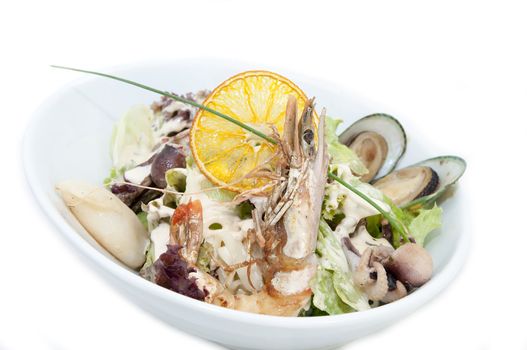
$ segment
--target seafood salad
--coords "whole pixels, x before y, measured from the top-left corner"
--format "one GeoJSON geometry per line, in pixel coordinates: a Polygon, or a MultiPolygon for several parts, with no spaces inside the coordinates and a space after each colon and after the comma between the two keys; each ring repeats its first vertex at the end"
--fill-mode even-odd
{"type": "Polygon", "coordinates": [[[466,166],[464,160],[455,156],[434,157],[404,168],[396,167],[406,151],[407,138],[402,126],[394,117],[384,114],[374,114],[359,119],[337,134],[341,120],[331,117],[290,80],[275,73],[264,71],[247,71],[229,78],[214,89],[179,95],[167,93],[149,106],[132,106],[116,123],[110,142],[112,165],[108,177],[99,186],[72,179],[58,183],[56,189],[66,205],[91,236],[121,263],[153,283],[190,298],[232,309],[268,315],[305,317],[341,314],[370,309],[403,298],[433,278],[433,260],[425,248],[431,233],[441,226],[442,210],[439,205],[462,175],[466,166]]]}

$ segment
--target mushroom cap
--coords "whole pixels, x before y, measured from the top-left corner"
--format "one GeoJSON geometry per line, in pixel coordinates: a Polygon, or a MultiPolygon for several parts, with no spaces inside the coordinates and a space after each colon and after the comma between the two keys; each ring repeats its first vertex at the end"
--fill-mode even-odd
{"type": "Polygon", "coordinates": [[[422,286],[425,283],[431,278],[433,271],[433,262],[429,253],[422,247],[414,243],[407,243],[396,249],[388,260],[385,266],[397,279],[414,287],[422,286]]]}

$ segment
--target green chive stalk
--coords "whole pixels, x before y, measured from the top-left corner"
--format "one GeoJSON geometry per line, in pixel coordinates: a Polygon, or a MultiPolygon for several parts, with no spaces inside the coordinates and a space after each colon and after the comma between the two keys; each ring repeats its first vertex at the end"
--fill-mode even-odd
{"type": "Polygon", "coordinates": [[[126,83],[170,98],[177,101],[205,110],[241,127],[242,128],[260,137],[273,144],[277,144],[277,141],[265,134],[225,114],[198,103],[164,91],[135,82],[130,80],[107,74],[98,72],[67,67],[54,65],[50,67],[68,70],[90,74],[100,76],[126,83]]]}
{"type": "MultiPolygon", "coordinates": [[[[50,65],[53,68],[68,70],[104,77],[138,87],[142,89],[156,93],[186,104],[202,109],[226,120],[258,136],[272,144],[277,144],[276,140],[260,131],[253,128],[223,113],[217,111],[199,103],[181,97],[140,83],[108,74],[87,70],[55,65],[50,65]]],[[[331,172],[328,172],[328,177],[334,180],[363,199],[378,211],[390,224],[392,228],[400,232],[406,242],[410,242],[407,227],[402,223],[396,217],[389,212],[386,211],[365,194],[352,186],[344,180],[331,172]]]]}

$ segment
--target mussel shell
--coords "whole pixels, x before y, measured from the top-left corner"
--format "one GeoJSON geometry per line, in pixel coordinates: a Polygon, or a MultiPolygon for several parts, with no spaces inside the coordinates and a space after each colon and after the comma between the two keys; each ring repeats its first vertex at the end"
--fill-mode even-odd
{"type": "Polygon", "coordinates": [[[422,184],[422,190],[415,190],[415,197],[407,200],[401,203],[396,203],[397,205],[409,208],[419,208],[435,202],[446,192],[448,188],[455,184],[463,174],[466,168],[466,162],[462,158],[455,156],[441,156],[428,159],[405,168],[398,170],[375,182],[373,186],[380,187],[389,177],[394,178],[397,174],[409,170],[407,169],[427,168],[432,170],[431,176],[427,178],[427,183],[422,184]]]}
{"type": "Polygon", "coordinates": [[[456,156],[449,155],[447,156],[439,156],[420,162],[414,165],[421,166],[427,166],[433,169],[438,174],[439,180],[439,184],[436,191],[428,195],[416,199],[404,206],[407,207],[419,208],[433,203],[440,199],[441,196],[446,193],[448,189],[455,185],[465,172],[467,164],[463,158],[456,156]]]}
{"type": "Polygon", "coordinates": [[[353,142],[361,133],[368,132],[373,132],[383,137],[386,142],[387,148],[387,153],[382,165],[375,175],[370,174],[369,178],[377,179],[384,176],[393,170],[404,153],[406,149],[407,140],[404,129],[397,119],[387,114],[378,113],[366,116],[354,123],[343,132],[339,137],[339,141],[349,147],[353,142]]]}
{"type": "Polygon", "coordinates": [[[398,206],[404,205],[418,198],[429,195],[435,192],[439,184],[439,179],[438,175],[432,168],[425,166],[413,166],[394,171],[386,176],[376,181],[373,185],[380,190],[398,206]]]}

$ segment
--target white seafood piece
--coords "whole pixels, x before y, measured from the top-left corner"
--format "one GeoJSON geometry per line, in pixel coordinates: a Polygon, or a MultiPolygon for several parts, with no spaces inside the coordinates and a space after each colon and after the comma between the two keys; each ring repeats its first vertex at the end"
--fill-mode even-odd
{"type": "Polygon", "coordinates": [[[363,254],[366,249],[373,247],[384,247],[393,249],[391,244],[384,238],[375,238],[370,235],[367,230],[365,225],[361,225],[356,231],[350,239],[350,241],[353,245],[358,253],[363,254]]]}
{"type": "Polygon", "coordinates": [[[145,261],[145,251],[148,241],[146,230],[132,210],[125,205],[120,199],[107,190],[85,182],[71,180],[58,183],[56,189],[66,205],[89,234],[110,253],[127,266],[134,269],[141,267],[145,261]]]}

